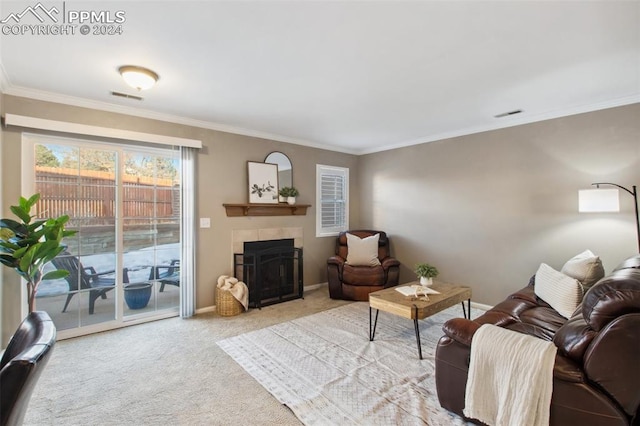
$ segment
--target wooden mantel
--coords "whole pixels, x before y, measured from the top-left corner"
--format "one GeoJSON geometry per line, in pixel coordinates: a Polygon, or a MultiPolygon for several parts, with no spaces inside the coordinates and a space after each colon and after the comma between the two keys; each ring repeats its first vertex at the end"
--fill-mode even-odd
{"type": "Polygon", "coordinates": [[[270,204],[258,204],[254,203],[250,204],[230,204],[223,204],[226,210],[226,214],[228,217],[251,216],[278,216],[301,215],[306,215],[307,208],[311,205],[305,204],[298,204],[290,205],[286,203],[270,204]]]}

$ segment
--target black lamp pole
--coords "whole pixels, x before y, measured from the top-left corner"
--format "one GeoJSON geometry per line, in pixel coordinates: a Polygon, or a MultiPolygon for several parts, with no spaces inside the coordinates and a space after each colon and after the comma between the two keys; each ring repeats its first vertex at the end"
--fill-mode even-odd
{"type": "Polygon", "coordinates": [[[603,183],[595,183],[591,184],[599,188],[599,185],[611,185],[619,188],[625,191],[630,194],[634,197],[635,215],[637,236],[638,242],[638,250],[640,254],[640,217],[638,204],[637,189],[635,185],[632,186],[632,190],[617,184],[613,183],[601,182],[603,183]]]}

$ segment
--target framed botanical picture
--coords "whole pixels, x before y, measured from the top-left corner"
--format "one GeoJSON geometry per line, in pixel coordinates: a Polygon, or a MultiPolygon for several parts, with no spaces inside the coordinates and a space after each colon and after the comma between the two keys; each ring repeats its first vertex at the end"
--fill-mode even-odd
{"type": "Polygon", "coordinates": [[[249,203],[269,203],[278,204],[278,168],[277,164],[254,162],[248,161],[248,168],[249,198],[249,203]]]}

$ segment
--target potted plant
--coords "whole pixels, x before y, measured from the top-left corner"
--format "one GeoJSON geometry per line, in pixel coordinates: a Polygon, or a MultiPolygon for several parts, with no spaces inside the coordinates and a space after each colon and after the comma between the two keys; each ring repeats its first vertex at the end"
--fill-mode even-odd
{"type": "Polygon", "coordinates": [[[296,198],[299,194],[299,191],[294,187],[284,187],[280,189],[279,194],[282,197],[287,199],[287,203],[291,205],[295,204],[296,198]]]}
{"type": "Polygon", "coordinates": [[[53,219],[31,221],[35,218],[30,213],[31,209],[40,198],[40,194],[36,194],[27,199],[21,196],[19,206],[11,206],[11,210],[21,221],[4,218],[0,220],[0,262],[4,265],[15,270],[26,282],[28,294],[28,304],[29,312],[33,312],[35,307],[35,297],[41,280],[57,279],[66,277],[70,272],[59,269],[43,274],[43,267],[65,249],[61,242],[64,237],[74,235],[77,231],[67,231],[63,228],[70,218],[66,215],[53,219]]]}
{"type": "Polygon", "coordinates": [[[421,263],[416,265],[415,270],[416,275],[420,278],[420,284],[424,286],[430,286],[433,284],[433,280],[439,273],[437,268],[427,263],[421,263]]]}

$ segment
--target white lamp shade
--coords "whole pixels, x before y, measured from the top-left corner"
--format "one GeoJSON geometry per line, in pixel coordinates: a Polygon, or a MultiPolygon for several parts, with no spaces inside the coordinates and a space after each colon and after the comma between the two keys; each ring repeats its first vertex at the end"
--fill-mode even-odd
{"type": "Polygon", "coordinates": [[[619,189],[590,189],[588,190],[579,190],[579,212],[620,212],[619,201],[619,189]]]}

